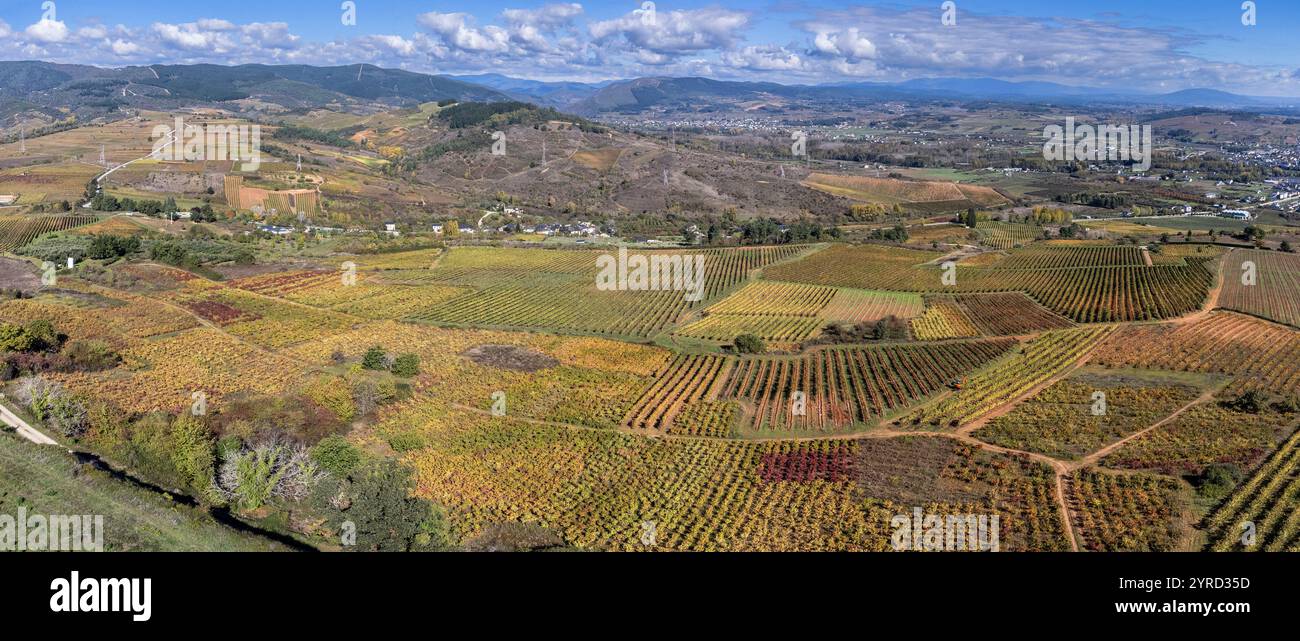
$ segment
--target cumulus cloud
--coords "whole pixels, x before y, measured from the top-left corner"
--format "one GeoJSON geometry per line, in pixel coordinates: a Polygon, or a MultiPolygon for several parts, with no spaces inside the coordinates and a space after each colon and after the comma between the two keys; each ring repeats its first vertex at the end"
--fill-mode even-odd
{"type": "Polygon", "coordinates": [[[418,23],[440,37],[444,43],[457,49],[472,52],[503,52],[509,49],[509,34],[505,29],[491,24],[481,28],[476,26],[474,18],[467,13],[450,13],[428,12],[419,16],[418,23]]]}
{"type": "Polygon", "coordinates": [[[304,41],[284,22],[237,23],[214,14],[184,23],[161,22],[108,26],[96,20],[71,26],[48,18],[19,30],[0,21],[0,58],[99,64],[293,62],[309,64],[371,64],[440,73],[498,72],[549,78],[599,79],[645,75],[702,75],[720,78],[814,83],[849,79],[898,80],[920,77],[995,77],[1013,80],[1046,80],[1135,91],[1167,91],[1208,85],[1244,93],[1300,95],[1300,71],[1291,66],[1219,62],[1188,53],[1208,36],[1185,30],[1132,27],[1104,15],[1090,20],[962,13],[960,29],[942,27],[933,8],[882,8],[839,3],[840,8],[817,9],[787,4],[783,12],[765,14],[761,33],[753,15],[737,0],[725,6],[671,10],[649,4],[608,19],[589,20],[582,3],[564,2],[505,8],[498,14],[433,11],[415,14],[412,32],[375,33],[353,30],[333,41],[304,41]],[[781,31],[777,16],[794,15],[781,31]]]}
{"type": "Polygon", "coordinates": [[[739,69],[766,71],[782,71],[787,72],[802,71],[807,68],[804,58],[798,53],[776,45],[760,45],[756,46],[748,46],[736,51],[723,52],[720,59],[729,66],[739,69]]]}
{"type": "Polygon", "coordinates": [[[47,18],[43,18],[42,20],[27,27],[24,33],[33,40],[42,43],[60,43],[66,40],[69,34],[69,30],[64,22],[47,18]]]}
{"type": "Polygon", "coordinates": [[[676,10],[668,12],[640,9],[615,19],[592,23],[588,30],[596,42],[604,44],[626,42],[637,48],[665,56],[671,56],[708,50],[729,48],[741,37],[741,32],[749,26],[749,14],[722,8],[708,8],[693,10],[676,10]]]}

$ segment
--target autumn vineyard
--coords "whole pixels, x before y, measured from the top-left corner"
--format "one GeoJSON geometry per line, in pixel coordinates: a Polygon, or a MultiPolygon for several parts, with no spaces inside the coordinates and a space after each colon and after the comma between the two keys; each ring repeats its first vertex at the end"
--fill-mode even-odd
{"type": "MultiPolygon", "coordinates": [[[[1025,224],[980,223],[966,248],[843,241],[765,246],[631,250],[651,265],[653,257],[703,259],[697,297],[679,288],[600,287],[601,259],[618,248],[450,243],[380,252],[329,246],[288,260],[261,246],[252,259],[219,266],[173,260],[151,231],[135,256],[93,258],[87,252],[42,280],[44,238],[76,230],[87,240],[127,230],[126,221],[69,215],[0,217],[0,240],[9,272],[28,274],[24,292],[0,302],[14,407],[55,435],[143,465],[170,484],[253,516],[291,504],[277,493],[256,504],[219,488],[222,443],[258,443],[272,420],[292,431],[277,447],[330,447],[398,465],[409,474],[411,495],[446,511],[448,545],[471,547],[512,527],[552,545],[587,550],[892,550],[890,519],[913,509],[998,515],[1001,550],[1296,550],[1300,545],[1295,466],[1300,459],[1300,263],[1285,253],[1255,249],[1046,241],[1025,224]],[[28,399],[35,381],[86,407],[86,424],[64,432],[49,409],[28,399]],[[205,428],[213,459],[195,464],[181,431],[192,413],[205,428]],[[1252,523],[1257,543],[1242,544],[1241,523],[1252,523]],[[39,337],[47,321],[58,339],[39,337]],[[32,345],[55,340],[63,351],[32,345]]],[[[217,238],[197,241],[208,252],[241,242],[217,238]]]]}

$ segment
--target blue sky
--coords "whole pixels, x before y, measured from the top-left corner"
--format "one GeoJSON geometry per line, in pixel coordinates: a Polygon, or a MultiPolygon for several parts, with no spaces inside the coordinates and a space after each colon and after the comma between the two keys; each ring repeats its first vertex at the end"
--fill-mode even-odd
{"type": "Polygon", "coordinates": [[[518,0],[435,1],[356,0],[356,25],[343,25],[342,0],[259,0],[124,2],[61,0],[48,7],[39,0],[0,0],[0,59],[36,59],[107,66],[166,63],[241,63],[372,64],[435,73],[495,73],[549,80],[595,80],[657,75],[699,75],[724,79],[755,79],[805,83],[901,80],[920,77],[991,77],[1154,91],[1207,87],[1264,95],[1300,95],[1300,4],[1291,0],[1256,0],[1256,25],[1244,26],[1240,0],[1091,0],[1068,3],[997,0],[956,0],[956,25],[943,25],[942,1],[846,2],[831,0],[688,0],[561,2],[518,0]]]}

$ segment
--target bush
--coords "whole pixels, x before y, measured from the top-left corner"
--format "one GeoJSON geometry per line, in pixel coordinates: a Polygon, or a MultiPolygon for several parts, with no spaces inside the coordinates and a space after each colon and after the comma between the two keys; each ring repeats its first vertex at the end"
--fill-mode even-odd
{"type": "Polygon", "coordinates": [[[399,453],[404,453],[424,448],[427,445],[425,439],[419,434],[412,432],[404,432],[395,435],[389,438],[389,443],[392,448],[399,453]]]}
{"type": "Polygon", "coordinates": [[[384,371],[388,370],[388,359],[386,351],[381,346],[375,346],[367,350],[362,360],[362,367],[367,370],[384,371]]]}
{"type": "Polygon", "coordinates": [[[738,353],[745,354],[761,354],[766,352],[766,346],[763,340],[757,336],[752,334],[744,334],[737,337],[734,342],[735,349],[738,353]]]}
{"type": "Polygon", "coordinates": [[[419,359],[418,355],[412,354],[403,354],[394,360],[391,372],[395,375],[404,378],[412,378],[418,375],[420,371],[419,366],[419,359]]]}
{"type": "Polygon", "coordinates": [[[107,343],[97,340],[76,340],[67,344],[61,353],[68,358],[70,368],[76,371],[92,372],[112,369],[121,363],[121,358],[107,343]]]}
{"type": "Polygon", "coordinates": [[[38,376],[23,378],[16,384],[15,397],[35,418],[71,438],[78,438],[84,434],[88,426],[89,411],[85,401],[66,392],[62,385],[38,376]]]}
{"type": "Polygon", "coordinates": [[[361,460],[361,455],[358,449],[341,436],[331,436],[324,439],[311,450],[311,456],[322,468],[340,479],[349,477],[352,472],[360,466],[361,460]]]}
{"type": "Polygon", "coordinates": [[[1215,499],[1220,499],[1229,495],[1243,477],[1241,470],[1236,466],[1231,464],[1216,464],[1207,465],[1195,481],[1198,494],[1206,498],[1215,499]]]}

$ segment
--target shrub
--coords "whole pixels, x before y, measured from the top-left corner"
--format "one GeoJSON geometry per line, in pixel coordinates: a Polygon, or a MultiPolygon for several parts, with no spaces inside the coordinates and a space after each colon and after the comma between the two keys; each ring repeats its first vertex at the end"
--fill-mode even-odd
{"type": "Polygon", "coordinates": [[[339,511],[332,521],[335,528],[341,528],[343,522],[352,522],[356,533],[356,551],[403,551],[432,550],[445,547],[448,543],[446,520],[441,510],[426,500],[411,496],[414,488],[410,470],[392,461],[379,461],[359,471],[345,492],[347,496],[335,503],[349,506],[339,511]]]}
{"type": "Polygon", "coordinates": [[[121,358],[107,343],[97,340],[76,340],[67,344],[63,350],[63,355],[68,358],[70,368],[76,371],[102,371],[112,369],[121,363],[121,358]]]}
{"type": "Polygon", "coordinates": [[[375,346],[367,350],[362,360],[362,367],[368,370],[383,371],[388,369],[387,354],[385,350],[379,346],[375,346]]]}
{"type": "Polygon", "coordinates": [[[217,487],[225,497],[233,501],[241,510],[257,510],[273,498],[283,498],[295,502],[306,498],[314,487],[325,475],[303,447],[268,442],[250,450],[245,449],[229,455],[222,464],[217,487]]]}
{"type": "Polygon", "coordinates": [[[391,370],[394,375],[404,378],[412,378],[418,375],[420,371],[419,366],[419,357],[415,354],[403,354],[395,359],[391,370]]]}
{"type": "Polygon", "coordinates": [[[427,445],[425,439],[419,434],[412,432],[404,432],[395,435],[389,438],[389,445],[396,451],[400,453],[404,453],[424,448],[427,445]]]}
{"type": "Polygon", "coordinates": [[[1206,498],[1220,499],[1229,495],[1243,477],[1241,470],[1233,464],[1221,464],[1217,463],[1206,466],[1196,480],[1197,493],[1206,498]]]}
{"type": "Polygon", "coordinates": [[[316,403],[333,413],[340,421],[347,423],[353,420],[357,414],[357,406],[352,396],[351,391],[345,381],[341,377],[324,376],[316,379],[304,389],[304,393],[316,403]]]}
{"type": "Polygon", "coordinates": [[[331,436],[324,439],[312,449],[311,456],[324,469],[338,478],[347,478],[361,464],[361,455],[358,449],[341,436],[331,436]]]}

